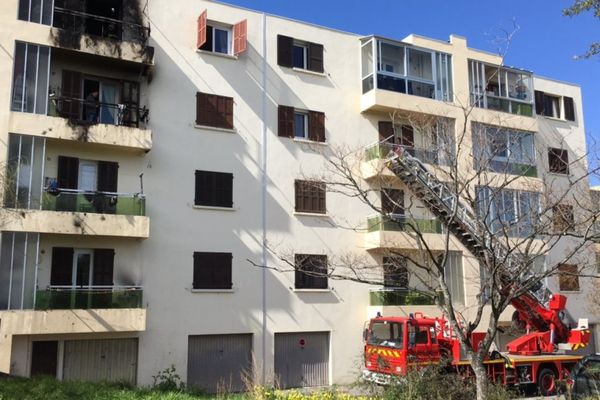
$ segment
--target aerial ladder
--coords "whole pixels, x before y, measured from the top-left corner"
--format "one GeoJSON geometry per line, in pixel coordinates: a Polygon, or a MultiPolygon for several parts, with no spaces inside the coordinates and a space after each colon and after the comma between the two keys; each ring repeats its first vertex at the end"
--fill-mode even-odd
{"type": "MultiPolygon", "coordinates": [[[[384,158],[386,165],[424,204],[472,254],[480,259],[486,256],[496,260],[500,260],[508,267],[500,269],[499,282],[502,290],[508,293],[516,285],[524,285],[530,276],[522,274],[515,281],[515,275],[521,270],[522,256],[509,250],[505,244],[488,231],[470,206],[466,205],[448,185],[437,178],[421,161],[400,145],[392,145],[391,151],[384,158]]],[[[576,329],[572,329],[571,324],[573,320],[566,309],[566,297],[559,294],[553,294],[541,280],[511,301],[519,320],[526,324],[527,333],[509,343],[507,347],[510,354],[527,355],[553,353],[557,348],[574,349],[587,345],[590,336],[586,321],[582,320],[576,329]]]]}

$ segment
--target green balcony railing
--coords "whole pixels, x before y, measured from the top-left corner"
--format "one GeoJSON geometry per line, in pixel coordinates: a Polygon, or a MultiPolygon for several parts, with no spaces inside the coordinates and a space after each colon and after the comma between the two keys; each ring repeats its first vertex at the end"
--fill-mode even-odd
{"type": "Polygon", "coordinates": [[[381,215],[378,215],[367,218],[367,228],[368,232],[385,231],[409,232],[432,233],[443,233],[441,222],[436,219],[415,219],[400,215],[396,216],[381,215]]]}
{"type": "Polygon", "coordinates": [[[53,310],[76,309],[110,309],[139,308],[143,308],[142,297],[143,291],[141,287],[85,288],[52,287],[44,290],[38,290],[36,293],[35,310],[53,310]]]}
{"type": "Polygon", "coordinates": [[[145,216],[145,196],[140,194],[125,194],[98,192],[89,192],[69,191],[60,189],[53,192],[47,191],[43,194],[42,206],[42,210],[95,213],[123,215],[145,216]]]}
{"type": "Polygon", "coordinates": [[[371,306],[398,306],[421,305],[436,305],[436,297],[435,293],[425,292],[399,288],[391,288],[389,289],[379,289],[371,290],[369,294],[371,306]]]}
{"type": "Polygon", "coordinates": [[[533,116],[533,105],[529,103],[518,101],[498,96],[493,96],[488,94],[486,95],[487,101],[487,108],[493,110],[525,116],[533,116]]]}

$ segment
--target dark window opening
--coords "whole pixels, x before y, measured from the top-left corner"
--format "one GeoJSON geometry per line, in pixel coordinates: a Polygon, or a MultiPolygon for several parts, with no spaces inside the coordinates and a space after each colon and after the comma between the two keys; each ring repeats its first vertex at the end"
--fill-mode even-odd
{"type": "Polygon", "coordinates": [[[296,180],[295,183],[295,212],[302,212],[324,214],[326,213],[326,184],[321,182],[296,180]]]}
{"type": "Polygon", "coordinates": [[[409,288],[409,275],[406,258],[400,257],[383,257],[384,287],[405,288],[409,288]]]}
{"type": "Polygon", "coordinates": [[[559,289],[562,291],[579,291],[580,289],[578,271],[577,265],[569,264],[561,264],[558,266],[559,276],[559,289]]]}
{"type": "Polygon", "coordinates": [[[328,289],[328,280],[327,255],[317,255],[295,254],[295,266],[296,270],[295,275],[295,289],[328,289]]]}
{"type": "Polygon", "coordinates": [[[557,233],[572,231],[574,227],[575,222],[574,218],[573,205],[560,204],[553,207],[553,224],[554,232],[557,233]]]}
{"type": "Polygon", "coordinates": [[[389,214],[404,215],[404,191],[397,189],[385,189],[381,191],[381,212],[385,214],[389,214]]]}
{"type": "Polygon", "coordinates": [[[548,151],[549,171],[553,173],[562,174],[569,174],[569,164],[568,151],[564,149],[554,148],[550,148],[548,151]]]}

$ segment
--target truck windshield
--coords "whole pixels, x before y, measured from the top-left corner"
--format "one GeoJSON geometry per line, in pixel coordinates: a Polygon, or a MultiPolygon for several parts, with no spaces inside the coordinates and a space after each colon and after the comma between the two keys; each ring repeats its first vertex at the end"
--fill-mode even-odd
{"type": "Polygon", "coordinates": [[[393,322],[384,321],[380,322],[372,322],[370,332],[367,343],[373,345],[390,347],[399,349],[403,347],[403,328],[401,323],[393,322]]]}

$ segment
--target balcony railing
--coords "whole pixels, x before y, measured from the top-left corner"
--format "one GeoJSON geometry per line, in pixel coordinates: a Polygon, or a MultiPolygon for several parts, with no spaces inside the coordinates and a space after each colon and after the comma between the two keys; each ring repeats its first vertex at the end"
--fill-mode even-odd
{"type": "Polygon", "coordinates": [[[94,36],[121,41],[124,40],[142,44],[146,44],[150,34],[150,28],[139,24],[92,14],[55,6],[54,9],[54,21],[53,26],[59,28],[72,32],[79,33],[83,33],[94,36]]]}
{"type": "Polygon", "coordinates": [[[377,215],[367,218],[367,228],[368,232],[386,231],[403,232],[435,233],[439,234],[443,233],[441,221],[434,219],[416,219],[403,215],[388,214],[390,215],[377,215]]]}
{"type": "Polygon", "coordinates": [[[436,305],[436,297],[435,293],[412,290],[404,288],[388,288],[384,289],[377,289],[371,290],[369,294],[371,306],[399,306],[436,305]]]}
{"type": "Polygon", "coordinates": [[[116,104],[63,96],[57,96],[52,94],[49,96],[48,111],[48,115],[66,118],[82,125],[106,124],[139,128],[147,123],[149,115],[149,110],[145,107],[140,108],[137,104],[130,104],[126,103],[116,104]]]}
{"type": "Polygon", "coordinates": [[[46,289],[36,291],[35,310],[93,309],[112,309],[135,308],[143,308],[143,304],[142,300],[143,290],[141,287],[109,286],[102,286],[74,288],[70,286],[51,286],[46,289]]]}
{"type": "Polygon", "coordinates": [[[366,161],[385,158],[390,151],[394,151],[401,147],[408,153],[414,157],[425,163],[436,165],[449,165],[445,157],[440,157],[440,150],[436,149],[417,148],[410,146],[406,146],[390,143],[378,142],[368,147],[367,146],[365,155],[366,161]]]}
{"type": "Polygon", "coordinates": [[[141,216],[145,216],[145,196],[139,193],[133,194],[127,194],[103,192],[92,192],[64,189],[47,189],[43,196],[42,206],[42,210],[108,214],[141,216]]]}

